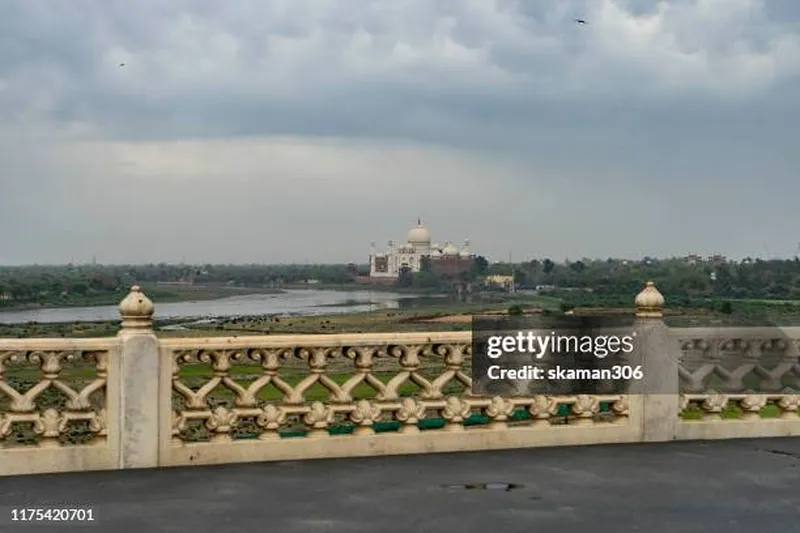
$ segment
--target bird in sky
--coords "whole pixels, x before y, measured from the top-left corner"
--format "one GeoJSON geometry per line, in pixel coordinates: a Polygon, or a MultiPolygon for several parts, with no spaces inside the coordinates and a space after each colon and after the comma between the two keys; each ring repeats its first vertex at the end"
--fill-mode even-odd
{"type": "Polygon", "coordinates": [[[583,19],[575,19],[575,22],[578,24],[585,25],[589,24],[583,19]]]}
{"type": "Polygon", "coordinates": [[[120,62],[119,67],[124,67],[126,66],[125,63],[121,63],[120,62]]]}

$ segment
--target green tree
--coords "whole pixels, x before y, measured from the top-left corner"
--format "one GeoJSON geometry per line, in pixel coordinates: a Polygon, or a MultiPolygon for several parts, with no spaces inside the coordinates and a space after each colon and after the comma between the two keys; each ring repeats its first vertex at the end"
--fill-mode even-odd
{"type": "Polygon", "coordinates": [[[414,281],[411,269],[407,266],[402,266],[399,271],[398,276],[396,283],[397,287],[406,288],[412,287],[414,281]]]}
{"type": "Polygon", "coordinates": [[[89,287],[84,281],[78,281],[73,283],[70,287],[70,291],[76,294],[83,296],[89,291],[89,287]]]}
{"type": "Polygon", "coordinates": [[[474,258],[472,265],[472,271],[478,276],[484,276],[488,273],[489,269],[489,265],[488,261],[484,256],[478,256],[474,258]]]}
{"type": "Polygon", "coordinates": [[[422,257],[420,261],[420,272],[431,272],[432,270],[432,266],[431,261],[429,257],[422,257]]]}
{"type": "Polygon", "coordinates": [[[417,288],[424,289],[434,289],[441,288],[443,284],[442,280],[433,272],[430,270],[426,270],[413,274],[413,281],[412,285],[417,288]]]}
{"type": "Polygon", "coordinates": [[[578,261],[570,264],[570,269],[575,272],[578,273],[582,273],[585,271],[586,267],[585,263],[582,261],[578,261]]]}

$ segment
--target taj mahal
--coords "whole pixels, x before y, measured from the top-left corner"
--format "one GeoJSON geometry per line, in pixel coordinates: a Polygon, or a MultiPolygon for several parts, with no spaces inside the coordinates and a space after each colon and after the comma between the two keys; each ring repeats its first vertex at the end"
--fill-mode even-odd
{"type": "Polygon", "coordinates": [[[430,233],[418,218],[417,225],[408,232],[405,244],[398,244],[390,240],[385,251],[378,252],[373,241],[370,256],[370,278],[398,278],[402,269],[407,269],[411,272],[419,272],[424,258],[429,259],[432,263],[455,266],[470,263],[474,256],[469,249],[469,240],[465,240],[461,250],[450,241],[441,246],[437,243],[432,243],[430,233]]]}

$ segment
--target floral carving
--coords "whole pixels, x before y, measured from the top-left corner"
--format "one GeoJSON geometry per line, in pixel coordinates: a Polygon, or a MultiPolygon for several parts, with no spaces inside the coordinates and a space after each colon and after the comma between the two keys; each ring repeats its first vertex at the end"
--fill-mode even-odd
{"type": "Polygon", "coordinates": [[[743,416],[747,418],[760,418],[760,412],[767,404],[767,396],[763,395],[748,395],[738,403],[743,411],[743,416]]]}
{"type": "Polygon", "coordinates": [[[505,423],[513,413],[515,408],[514,404],[510,400],[497,396],[492,398],[490,405],[485,410],[486,414],[493,422],[493,427],[505,426],[505,423]]]}
{"type": "Polygon", "coordinates": [[[781,410],[781,416],[784,418],[796,418],[798,413],[798,409],[800,409],[800,395],[792,394],[783,396],[777,403],[777,405],[781,410]]]}
{"type": "Polygon", "coordinates": [[[373,405],[367,400],[361,400],[357,402],[355,409],[350,413],[350,419],[355,423],[362,425],[371,425],[380,418],[382,412],[380,407],[373,405]]]}
{"type": "Polygon", "coordinates": [[[727,407],[729,399],[727,395],[717,394],[713,394],[707,397],[706,397],[701,406],[704,411],[711,413],[720,413],[727,407]]]}
{"type": "Polygon", "coordinates": [[[177,411],[172,411],[172,432],[173,438],[177,438],[181,433],[187,430],[188,426],[188,421],[185,415],[181,412],[177,411]]]}
{"type": "Polygon", "coordinates": [[[582,424],[592,423],[594,415],[599,412],[599,402],[596,396],[585,395],[578,395],[575,402],[571,405],[571,412],[578,417],[578,422],[582,424]]]}
{"type": "Polygon", "coordinates": [[[396,411],[395,418],[404,424],[400,431],[404,433],[415,433],[419,431],[418,424],[425,416],[427,409],[423,404],[411,398],[403,398],[400,409],[396,411]]]}
{"type": "Polygon", "coordinates": [[[6,438],[11,434],[12,430],[12,420],[10,416],[6,416],[0,413],[0,439],[6,438]]]}
{"type": "Polygon", "coordinates": [[[611,409],[614,414],[621,417],[628,416],[629,412],[629,401],[627,396],[623,396],[611,403],[611,409]]]}
{"type": "Polygon", "coordinates": [[[445,407],[442,411],[442,416],[448,423],[446,427],[450,430],[459,430],[463,429],[462,422],[470,415],[471,409],[470,404],[458,397],[451,396],[446,399],[445,407]]]}
{"type": "Polygon", "coordinates": [[[314,402],[311,406],[310,410],[303,417],[304,422],[312,428],[311,436],[328,436],[327,428],[334,420],[335,414],[332,409],[321,402],[314,402]]]}
{"type": "Polygon", "coordinates": [[[264,407],[261,413],[256,420],[259,426],[268,430],[278,430],[282,425],[286,423],[286,415],[285,410],[270,404],[264,407]]]}
{"type": "Polygon", "coordinates": [[[101,410],[94,414],[94,416],[90,419],[89,424],[90,431],[96,434],[102,434],[106,432],[108,428],[108,423],[107,412],[105,409],[101,409],[101,410]]]}
{"type": "Polygon", "coordinates": [[[358,425],[355,431],[356,434],[369,434],[373,433],[371,426],[380,419],[382,412],[381,408],[373,404],[367,400],[360,400],[356,405],[355,409],[349,415],[350,420],[358,425]]]}
{"type": "Polygon", "coordinates": [[[222,406],[219,406],[213,411],[211,416],[206,420],[205,424],[206,428],[214,433],[212,440],[231,440],[230,433],[237,423],[237,413],[222,406]]]}
{"type": "Polygon", "coordinates": [[[34,433],[42,437],[43,441],[39,441],[41,446],[55,446],[59,445],[56,441],[60,436],[66,430],[69,420],[56,410],[51,408],[44,411],[37,419],[34,423],[34,433]]]}
{"type": "Polygon", "coordinates": [[[550,418],[550,416],[556,413],[558,408],[557,401],[553,398],[545,396],[535,396],[534,401],[529,405],[528,410],[529,414],[536,420],[545,421],[550,418]]]}

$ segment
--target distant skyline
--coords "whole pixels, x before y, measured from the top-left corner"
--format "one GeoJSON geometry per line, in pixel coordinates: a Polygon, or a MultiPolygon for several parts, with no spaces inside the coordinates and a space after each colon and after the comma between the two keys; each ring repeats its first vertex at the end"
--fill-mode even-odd
{"type": "MultiPolygon", "coordinates": [[[[59,263],[40,263],[0,264],[0,268],[7,267],[35,267],[98,266],[104,267],[111,266],[137,266],[152,264],[164,264],[174,266],[185,265],[195,267],[210,265],[223,265],[246,266],[251,264],[269,266],[292,265],[320,265],[349,264],[368,265],[368,258],[363,258],[359,260],[347,261],[293,261],[272,263],[268,262],[237,263],[215,262],[161,261],[147,263],[106,263],[98,261],[84,261],[76,260],[59,263]]],[[[491,257],[476,252],[475,256],[481,256],[493,263],[506,263],[510,261],[515,264],[525,263],[534,260],[543,261],[548,259],[557,264],[562,264],[566,262],[589,261],[605,261],[610,259],[620,261],[640,262],[646,257],[585,257],[559,258],[540,256],[518,257],[491,257]]],[[[756,255],[737,258],[725,256],[726,260],[739,263],[747,259],[768,261],[773,260],[783,261],[800,259],[800,253],[789,257],[763,256],[756,255]]],[[[649,258],[659,261],[685,260],[690,253],[679,256],[649,256],[649,258]]],[[[704,262],[717,254],[699,254],[704,262]]]]}
{"type": "Polygon", "coordinates": [[[558,2],[392,0],[136,1],[136,9],[120,0],[49,3],[9,0],[0,19],[0,265],[80,262],[118,263],[363,263],[373,241],[401,240],[421,216],[434,240],[471,241],[473,251],[491,258],[548,258],[676,256],[719,253],[738,260],[747,256],[794,258],[800,241],[800,157],[795,126],[800,119],[800,3],[795,0],[562,0],[558,2]]]}

